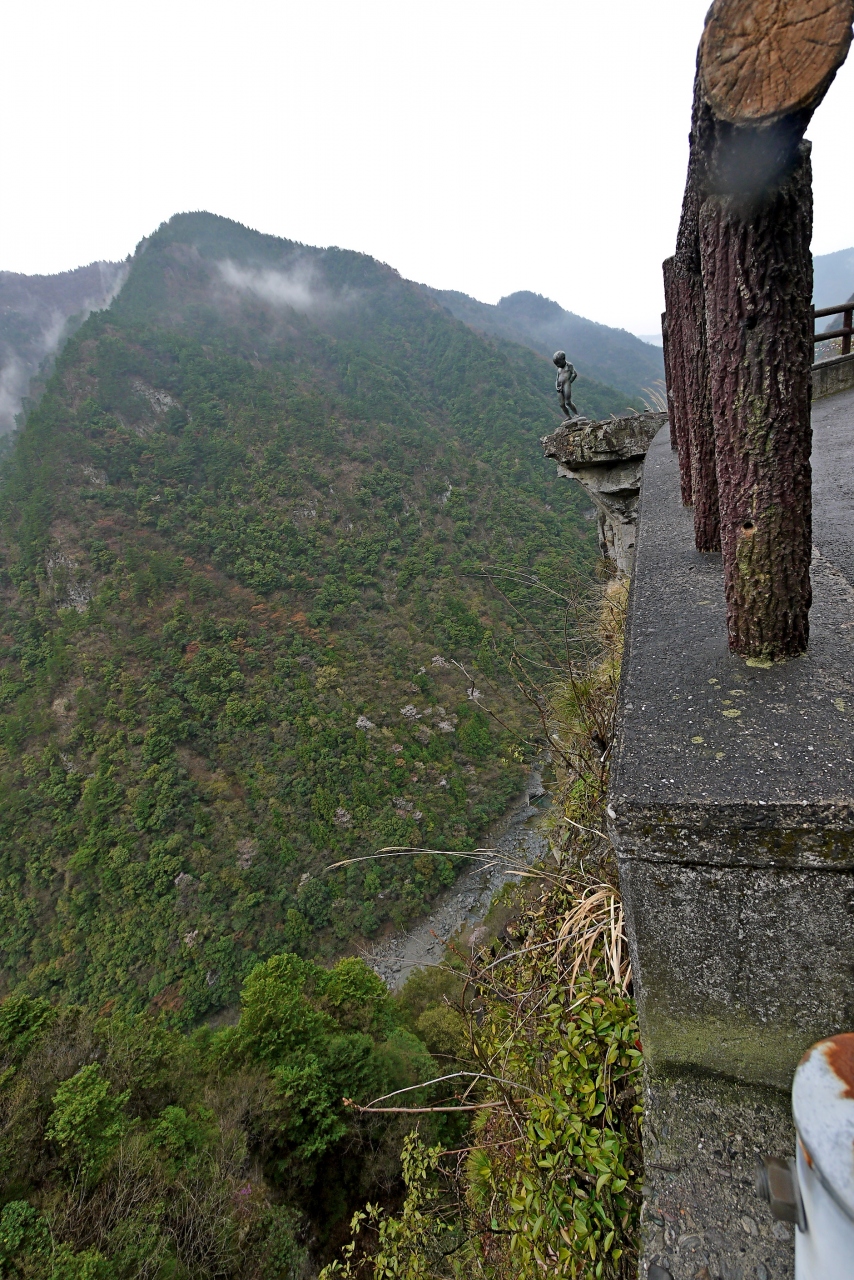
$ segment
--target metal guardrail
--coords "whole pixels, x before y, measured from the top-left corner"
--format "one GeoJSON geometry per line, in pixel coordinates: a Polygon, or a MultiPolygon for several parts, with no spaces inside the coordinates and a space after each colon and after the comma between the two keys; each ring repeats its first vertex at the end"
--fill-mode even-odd
{"type": "Polygon", "coordinates": [[[819,309],[813,308],[813,362],[815,357],[815,349],[816,343],[842,337],[842,355],[847,355],[851,353],[852,321],[854,314],[854,302],[848,301],[839,305],[819,309]],[[826,332],[816,333],[815,328],[816,319],[842,314],[844,325],[840,328],[826,332]]]}

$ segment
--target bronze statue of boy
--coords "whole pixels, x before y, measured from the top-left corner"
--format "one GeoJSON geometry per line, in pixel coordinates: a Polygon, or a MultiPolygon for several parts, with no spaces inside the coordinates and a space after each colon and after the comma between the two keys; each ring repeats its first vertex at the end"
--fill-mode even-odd
{"type": "Polygon", "coordinates": [[[557,367],[556,389],[558,393],[563,411],[567,419],[579,416],[579,412],[571,397],[571,387],[578,375],[572,364],[568,362],[564,351],[557,351],[553,357],[553,362],[557,367]]]}

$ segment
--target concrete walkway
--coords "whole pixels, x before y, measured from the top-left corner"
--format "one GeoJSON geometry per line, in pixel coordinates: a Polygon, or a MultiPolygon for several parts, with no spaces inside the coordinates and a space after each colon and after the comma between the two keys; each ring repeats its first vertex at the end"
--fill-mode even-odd
{"type": "Polygon", "coordinates": [[[854,586],[854,388],[815,402],[812,413],[813,435],[813,543],[822,557],[831,561],[845,577],[850,585],[854,586]]]}

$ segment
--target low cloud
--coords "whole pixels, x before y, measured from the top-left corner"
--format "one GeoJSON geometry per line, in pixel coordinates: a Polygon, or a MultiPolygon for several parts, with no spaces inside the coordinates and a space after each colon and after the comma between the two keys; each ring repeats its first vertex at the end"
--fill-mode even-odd
{"type": "Polygon", "coordinates": [[[42,369],[44,362],[56,354],[67,337],[71,319],[85,320],[91,312],[104,309],[109,306],[127,279],[129,264],[99,263],[101,287],[94,293],[75,303],[72,310],[63,310],[57,307],[47,310],[34,297],[30,302],[14,308],[25,315],[37,316],[41,310],[40,331],[20,347],[10,342],[0,346],[0,436],[13,430],[29,390],[32,378],[42,369]]]}
{"type": "Polygon", "coordinates": [[[217,263],[222,283],[236,292],[251,295],[276,308],[290,308],[302,313],[336,310],[356,302],[357,295],[355,291],[347,289],[333,293],[319,280],[313,263],[299,262],[289,269],[260,269],[243,267],[228,258],[217,263]]]}
{"type": "Polygon", "coordinates": [[[9,433],[15,427],[15,417],[21,410],[23,398],[28,388],[30,379],[30,370],[15,356],[10,356],[0,368],[0,435],[9,433]]]}

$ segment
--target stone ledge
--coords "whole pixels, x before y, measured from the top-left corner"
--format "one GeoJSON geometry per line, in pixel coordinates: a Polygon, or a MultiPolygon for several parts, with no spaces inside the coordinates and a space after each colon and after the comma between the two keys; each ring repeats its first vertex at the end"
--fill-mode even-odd
{"type": "Polygon", "coordinates": [[[667,418],[665,413],[649,411],[593,423],[584,418],[572,420],[541,440],[545,456],[557,462],[559,475],[578,481],[587,491],[597,510],[599,543],[603,556],[614,561],[620,573],[630,574],[633,566],[640,481],[643,460],[650,442],[667,418]]]}
{"type": "Polygon", "coordinates": [[[552,434],[543,438],[545,456],[554,459],[573,471],[600,465],[611,465],[634,459],[643,459],[653,438],[667,419],[667,414],[649,411],[596,422],[581,418],[564,423],[552,434]]]}

